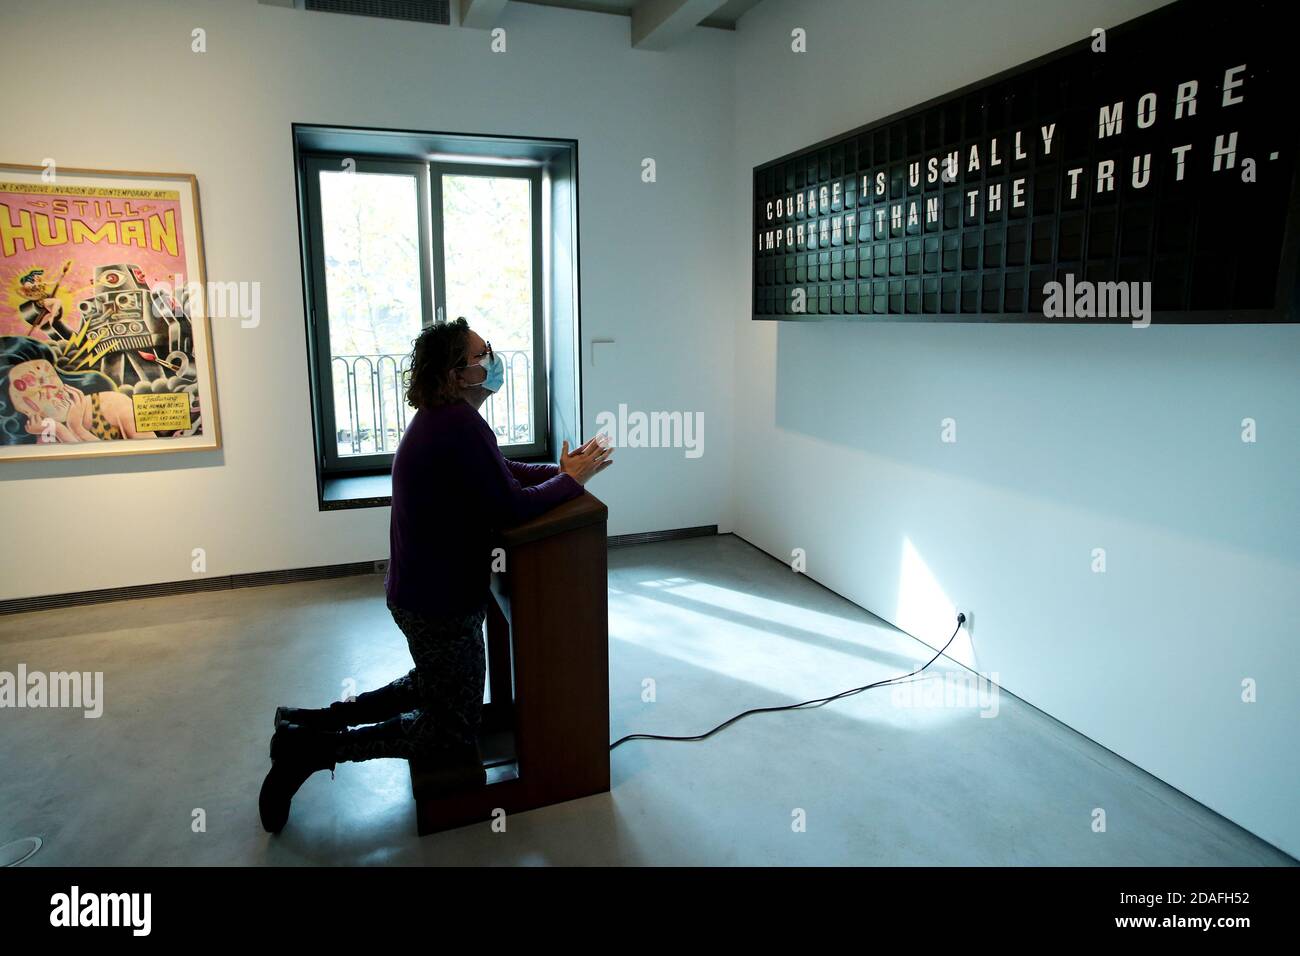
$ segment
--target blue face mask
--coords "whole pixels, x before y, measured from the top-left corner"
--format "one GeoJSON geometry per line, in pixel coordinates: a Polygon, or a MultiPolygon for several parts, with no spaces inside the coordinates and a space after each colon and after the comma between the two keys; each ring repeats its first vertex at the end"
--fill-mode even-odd
{"type": "Polygon", "coordinates": [[[494,393],[499,391],[504,383],[505,373],[504,361],[499,353],[493,352],[490,360],[487,364],[482,366],[486,372],[486,376],[483,381],[475,384],[475,386],[482,387],[488,391],[494,393]]]}

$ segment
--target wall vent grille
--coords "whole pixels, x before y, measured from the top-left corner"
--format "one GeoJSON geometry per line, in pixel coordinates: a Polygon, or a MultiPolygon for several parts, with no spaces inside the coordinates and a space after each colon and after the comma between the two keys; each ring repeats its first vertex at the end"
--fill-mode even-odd
{"type": "Polygon", "coordinates": [[[607,537],[607,548],[614,548],[696,537],[718,535],[718,525],[711,525],[651,532],[633,533],[607,537]]]}
{"type": "Polygon", "coordinates": [[[316,11],[349,14],[446,25],[450,24],[450,0],[305,0],[306,9],[316,11]]]}

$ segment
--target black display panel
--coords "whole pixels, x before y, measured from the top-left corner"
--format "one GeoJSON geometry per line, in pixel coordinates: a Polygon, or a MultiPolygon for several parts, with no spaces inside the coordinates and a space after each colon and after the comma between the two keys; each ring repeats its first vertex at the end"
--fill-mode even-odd
{"type": "Polygon", "coordinates": [[[807,320],[997,321],[1148,324],[1296,322],[1297,106],[1287,67],[1289,3],[1180,1],[1004,73],[754,169],[752,306],[754,319],[807,320]]]}

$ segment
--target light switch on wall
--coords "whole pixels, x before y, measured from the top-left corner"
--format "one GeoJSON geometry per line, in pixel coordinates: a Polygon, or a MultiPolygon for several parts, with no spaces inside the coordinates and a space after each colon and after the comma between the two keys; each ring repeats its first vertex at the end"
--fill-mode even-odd
{"type": "Polygon", "coordinates": [[[596,365],[597,345],[610,345],[615,344],[615,340],[611,338],[595,338],[591,340],[591,364],[593,368],[596,365]]]}

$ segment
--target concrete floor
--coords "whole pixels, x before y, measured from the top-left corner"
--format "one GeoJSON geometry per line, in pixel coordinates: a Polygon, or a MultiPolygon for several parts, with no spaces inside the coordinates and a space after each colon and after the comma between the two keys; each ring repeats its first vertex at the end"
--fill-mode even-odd
{"type": "MultiPolygon", "coordinates": [[[[335,779],[318,773],[300,791],[284,834],[272,839],[258,826],[256,795],[266,768],[272,713],[278,703],[324,706],[351,677],[363,691],[408,670],[406,646],[383,604],[381,578],[369,576],[0,616],[0,671],[104,671],[106,705],[100,720],[67,710],[0,710],[0,842],[39,834],[45,847],[25,865],[294,864],[1115,865],[1294,864],[1291,858],[1008,694],[1000,694],[996,719],[981,718],[979,707],[907,707],[899,692],[881,688],[813,710],[753,716],[701,744],[633,740],[614,751],[612,793],[511,817],[503,834],[484,824],[417,839],[406,764],[392,760],[340,765],[335,779]],[[1107,832],[1092,832],[1092,810],[1107,809],[1107,832]],[[206,832],[192,832],[196,807],[206,814],[206,832]],[[806,830],[791,827],[802,809],[806,830]]],[[[611,740],[631,732],[695,734],[742,710],[809,699],[909,671],[931,657],[929,649],[730,535],[617,549],[609,555],[611,740]],[[655,702],[641,700],[646,678],[655,681],[655,702]]],[[[963,671],[939,660],[911,690],[919,692],[963,671]]]]}

